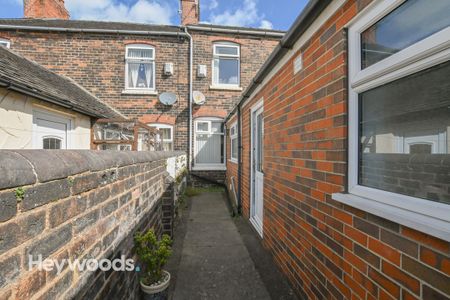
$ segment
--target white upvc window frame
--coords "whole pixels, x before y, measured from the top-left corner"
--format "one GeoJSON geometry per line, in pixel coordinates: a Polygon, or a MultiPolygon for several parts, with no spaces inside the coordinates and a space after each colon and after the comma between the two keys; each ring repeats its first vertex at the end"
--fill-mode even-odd
{"type": "Polygon", "coordinates": [[[212,78],[212,83],[211,88],[220,89],[235,89],[240,90],[241,74],[241,57],[240,45],[235,43],[221,41],[223,42],[215,42],[213,45],[213,51],[212,70],[211,74],[212,78]],[[215,77],[216,72],[220,72],[220,69],[216,71],[215,62],[216,59],[237,59],[238,63],[238,77],[237,84],[223,84],[219,83],[219,73],[215,77]],[[221,54],[216,52],[217,47],[232,48],[237,49],[237,55],[221,54]]]}
{"type": "Polygon", "coordinates": [[[0,45],[2,45],[6,47],[6,48],[10,48],[10,44],[11,44],[10,40],[2,38],[0,38],[0,45]]]}
{"type": "MultiPolygon", "coordinates": [[[[237,121],[235,121],[230,127],[230,161],[234,163],[238,163],[238,153],[234,153],[233,150],[233,140],[237,140],[234,142],[238,143],[237,121]],[[233,157],[233,154],[235,154],[235,157],[233,157]]],[[[239,152],[239,149],[238,150],[239,152]]]]}
{"type": "Polygon", "coordinates": [[[349,42],[349,138],[348,165],[348,194],[337,193],[333,195],[333,199],[347,204],[401,224],[443,239],[450,242],[450,205],[386,191],[359,185],[358,180],[359,137],[358,128],[359,117],[358,112],[358,94],[407,76],[421,71],[450,60],[450,28],[448,27],[370,66],[361,71],[361,33],[402,4],[406,0],[387,0],[383,1],[376,1],[372,4],[353,21],[349,28],[348,34],[349,42]]]}
{"type": "Polygon", "coordinates": [[[156,92],[156,50],[153,46],[145,44],[130,44],[126,46],[125,53],[125,88],[123,92],[125,94],[155,94],[156,92]],[[151,63],[153,66],[152,70],[153,82],[153,86],[149,88],[143,88],[129,87],[129,64],[134,62],[140,62],[151,63]],[[153,58],[132,58],[128,57],[128,53],[130,49],[151,49],[153,54],[153,58]]]}
{"type": "Polygon", "coordinates": [[[149,123],[148,126],[158,129],[158,130],[163,129],[169,129],[171,134],[170,133],[171,138],[169,139],[164,139],[159,135],[158,134],[157,139],[161,141],[161,143],[171,143],[171,151],[173,151],[174,147],[174,127],[173,125],[158,123],[149,123]]]}
{"type": "Polygon", "coordinates": [[[218,133],[223,136],[223,149],[222,149],[224,156],[223,163],[213,164],[197,163],[197,134],[219,134],[212,132],[212,122],[217,122],[219,121],[223,123],[225,121],[221,118],[213,117],[199,117],[194,120],[194,163],[193,170],[200,170],[198,171],[207,170],[226,170],[226,136],[225,132],[218,133]],[[198,123],[208,123],[208,130],[206,131],[204,130],[198,131],[198,123]]]}

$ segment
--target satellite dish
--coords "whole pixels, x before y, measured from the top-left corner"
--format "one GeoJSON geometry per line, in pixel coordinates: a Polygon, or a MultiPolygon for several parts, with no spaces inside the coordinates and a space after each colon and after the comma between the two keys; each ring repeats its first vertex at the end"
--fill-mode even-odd
{"type": "Polygon", "coordinates": [[[177,95],[173,93],[167,92],[163,93],[161,93],[159,97],[159,100],[162,104],[167,105],[172,105],[176,103],[177,101],[177,95]]]}
{"type": "Polygon", "coordinates": [[[194,103],[198,105],[202,105],[206,102],[206,98],[204,94],[202,92],[198,91],[194,91],[193,94],[193,99],[194,103]]]}

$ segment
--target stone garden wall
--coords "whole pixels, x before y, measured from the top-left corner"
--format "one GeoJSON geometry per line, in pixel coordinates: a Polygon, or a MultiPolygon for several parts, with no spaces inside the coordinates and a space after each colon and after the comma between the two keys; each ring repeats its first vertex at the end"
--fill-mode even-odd
{"type": "Polygon", "coordinates": [[[36,265],[29,269],[30,259],[36,263],[40,260],[53,259],[61,264],[65,258],[69,260],[95,258],[100,259],[133,258],[133,236],[136,231],[153,227],[159,235],[163,232],[172,233],[172,227],[174,206],[180,183],[185,182],[184,178],[173,179],[166,170],[168,158],[183,155],[179,152],[132,152],[19,150],[15,151],[0,151],[0,299],[110,299],[114,298],[135,299],[139,296],[138,272],[93,271],[70,268],[67,260],[61,268],[61,272],[57,272],[57,267],[40,269],[36,265]]]}

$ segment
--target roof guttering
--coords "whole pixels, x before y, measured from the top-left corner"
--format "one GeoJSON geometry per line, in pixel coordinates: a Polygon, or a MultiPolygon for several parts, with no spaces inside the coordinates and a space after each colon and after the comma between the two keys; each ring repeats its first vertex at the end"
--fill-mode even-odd
{"type": "Polygon", "coordinates": [[[241,98],[229,114],[225,120],[226,122],[236,111],[238,106],[242,104],[246,99],[250,98],[259,85],[263,82],[272,70],[292,48],[297,41],[322,12],[333,0],[310,0],[299,16],[269,57],[255,76],[252,82],[242,94],[241,98]]]}
{"type": "Polygon", "coordinates": [[[121,34],[144,35],[149,35],[172,36],[187,36],[184,32],[161,31],[127,30],[105,29],[96,29],[74,28],[55,27],[39,26],[12,25],[0,24],[0,29],[14,29],[18,30],[41,31],[64,32],[69,32],[102,33],[121,34]]]}
{"type": "Polygon", "coordinates": [[[188,29],[196,31],[212,32],[217,33],[228,33],[253,35],[257,35],[271,37],[281,38],[285,36],[285,32],[279,32],[262,30],[240,29],[232,29],[216,27],[211,26],[211,27],[198,26],[192,25],[187,25],[188,29]]]}
{"type": "Polygon", "coordinates": [[[55,98],[50,96],[46,96],[39,93],[31,90],[28,88],[14,84],[10,82],[4,81],[0,79],[0,86],[38,99],[64,107],[91,117],[98,118],[103,118],[107,116],[90,112],[81,108],[77,107],[55,98]]]}

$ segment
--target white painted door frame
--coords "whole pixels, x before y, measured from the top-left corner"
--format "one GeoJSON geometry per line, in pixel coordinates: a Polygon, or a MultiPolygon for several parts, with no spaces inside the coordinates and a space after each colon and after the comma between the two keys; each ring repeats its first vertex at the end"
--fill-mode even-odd
{"type": "MultiPolygon", "coordinates": [[[[257,174],[255,162],[255,151],[257,143],[255,133],[256,117],[259,113],[263,114],[263,99],[262,99],[252,107],[250,111],[251,116],[250,120],[251,124],[251,146],[250,150],[251,154],[251,161],[250,165],[251,169],[251,179],[250,184],[251,188],[250,199],[250,221],[254,227],[261,237],[263,237],[263,206],[264,208],[263,190],[256,191],[256,180],[259,179],[262,181],[260,187],[262,190],[264,179],[264,173],[257,174]],[[260,212],[260,216],[258,216],[258,211],[260,212]],[[255,202],[259,200],[259,203],[255,202]],[[259,208],[257,204],[260,204],[259,208]]],[[[262,135],[264,138],[264,130],[263,132],[264,124],[264,120],[263,118],[262,129],[262,135]]]]}

